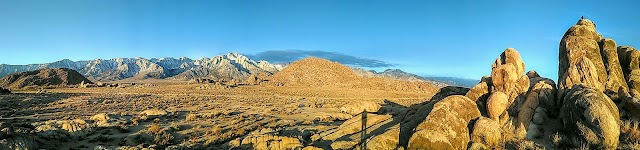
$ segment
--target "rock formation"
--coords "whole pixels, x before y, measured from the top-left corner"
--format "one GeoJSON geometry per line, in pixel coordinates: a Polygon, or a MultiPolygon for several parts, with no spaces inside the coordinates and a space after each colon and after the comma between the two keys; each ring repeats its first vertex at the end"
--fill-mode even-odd
{"type": "Polygon", "coordinates": [[[498,120],[499,116],[504,113],[504,111],[508,108],[509,104],[508,100],[509,96],[502,92],[495,92],[488,98],[486,106],[487,108],[487,113],[490,118],[496,120],[498,120]]]}
{"type": "Polygon", "coordinates": [[[535,117],[537,124],[545,121],[547,114],[543,110],[556,108],[556,86],[552,79],[540,77],[540,75],[533,70],[529,71],[525,74],[526,68],[518,52],[512,48],[507,48],[496,60],[491,66],[492,67],[491,76],[483,77],[479,83],[468,91],[465,96],[475,101],[483,116],[493,121],[482,119],[477,121],[475,127],[482,130],[473,130],[471,133],[476,136],[473,142],[472,146],[480,147],[497,148],[503,147],[504,145],[497,144],[497,140],[492,137],[483,137],[491,135],[499,135],[506,131],[505,135],[514,135],[516,139],[521,139],[538,137],[543,133],[539,132],[541,127],[533,122],[535,117]],[[485,126],[491,126],[500,131],[487,131],[485,126]],[[536,114],[537,109],[546,114],[536,114]],[[508,127],[514,127],[510,130],[508,127]]]}
{"type": "Polygon", "coordinates": [[[559,60],[558,83],[559,94],[560,98],[574,85],[580,83],[584,85],[593,87],[604,92],[616,102],[619,89],[621,88],[626,92],[628,88],[626,79],[631,77],[631,71],[638,67],[638,58],[640,53],[624,48],[616,48],[616,44],[615,40],[603,38],[596,30],[596,24],[590,20],[586,19],[580,19],[575,25],[569,28],[561,40],[559,50],[559,60]]]}
{"type": "Polygon", "coordinates": [[[58,68],[56,69],[44,69],[24,72],[12,74],[4,77],[0,80],[0,86],[12,89],[19,89],[30,86],[49,86],[60,87],[72,85],[78,85],[82,83],[93,83],[87,79],[83,76],[74,70],[66,68],[58,68]]]}
{"type": "Polygon", "coordinates": [[[355,115],[359,114],[363,112],[378,112],[381,106],[375,102],[369,101],[360,101],[356,102],[352,102],[340,107],[340,111],[348,114],[355,115]]]}
{"type": "Polygon", "coordinates": [[[480,116],[480,113],[476,105],[473,101],[466,97],[458,95],[450,96],[436,103],[426,119],[416,127],[415,132],[411,137],[408,144],[408,149],[466,149],[467,144],[470,140],[469,133],[467,126],[471,120],[480,116]]]}
{"type": "Polygon", "coordinates": [[[587,19],[580,19],[576,24],[567,30],[567,31],[560,41],[559,54],[559,68],[558,75],[559,79],[558,83],[559,89],[564,90],[572,87],[574,83],[583,83],[579,81],[565,81],[572,75],[566,75],[571,72],[570,67],[578,64],[587,62],[594,65],[593,72],[595,72],[594,76],[589,78],[589,80],[596,79],[595,81],[588,81],[600,84],[606,83],[607,77],[607,73],[602,58],[600,47],[597,43],[602,40],[602,36],[597,33],[595,23],[587,19]]]}
{"type": "Polygon", "coordinates": [[[577,84],[572,87],[563,100],[562,108],[560,112],[560,116],[563,120],[564,130],[568,136],[578,139],[581,144],[575,146],[579,146],[583,144],[588,144],[590,148],[601,149],[616,149],[618,144],[620,129],[618,122],[620,118],[618,108],[609,97],[597,89],[592,87],[580,84],[577,84]]]}
{"type": "Polygon", "coordinates": [[[485,144],[490,147],[497,147],[500,143],[501,138],[503,138],[500,123],[496,120],[484,117],[480,117],[475,123],[473,127],[473,132],[471,135],[471,140],[472,142],[485,144]]]}
{"type": "Polygon", "coordinates": [[[600,41],[599,43],[605,68],[607,72],[607,79],[604,86],[605,90],[605,94],[606,94],[614,100],[618,99],[617,97],[619,89],[623,89],[623,93],[624,92],[628,91],[628,86],[626,83],[624,74],[621,65],[618,54],[617,45],[615,41],[611,39],[605,38],[600,41]]]}

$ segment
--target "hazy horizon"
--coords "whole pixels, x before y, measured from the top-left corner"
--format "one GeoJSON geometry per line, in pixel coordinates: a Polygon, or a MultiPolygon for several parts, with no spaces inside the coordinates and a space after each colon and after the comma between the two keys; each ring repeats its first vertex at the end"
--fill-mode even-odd
{"type": "Polygon", "coordinates": [[[472,1],[456,2],[412,2],[399,3],[375,1],[262,1],[247,3],[243,1],[193,1],[185,2],[163,1],[64,1],[43,1],[36,3],[9,0],[0,2],[0,52],[0,64],[35,64],[52,62],[64,59],[81,60],[142,57],[147,58],[171,57],[178,58],[183,56],[195,59],[231,52],[254,55],[270,51],[300,50],[342,54],[347,56],[383,62],[394,66],[370,67],[366,69],[378,69],[395,68],[421,75],[456,77],[470,79],[478,79],[490,73],[489,65],[508,47],[513,47],[520,52],[528,70],[537,70],[542,76],[557,79],[558,42],[566,30],[582,16],[592,20],[598,25],[598,32],[607,38],[613,38],[619,45],[640,46],[640,32],[635,25],[640,18],[633,10],[639,3],[635,1],[622,1],[607,3],[592,1],[540,1],[523,3],[504,1],[489,3],[472,1]]]}

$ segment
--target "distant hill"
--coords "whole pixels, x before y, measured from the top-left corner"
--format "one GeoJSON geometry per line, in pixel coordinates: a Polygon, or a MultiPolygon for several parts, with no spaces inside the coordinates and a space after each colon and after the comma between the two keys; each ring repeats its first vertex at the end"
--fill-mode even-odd
{"type": "Polygon", "coordinates": [[[469,87],[469,88],[474,86],[480,82],[480,80],[469,79],[453,77],[422,77],[426,80],[434,81],[436,82],[440,82],[449,85],[465,87],[469,87]]]}
{"type": "Polygon", "coordinates": [[[425,77],[403,71],[399,69],[388,69],[382,72],[377,72],[373,70],[365,70],[361,68],[352,68],[358,75],[365,77],[381,77],[400,80],[411,81],[421,81],[428,82],[438,87],[442,87],[450,85],[455,86],[468,87],[472,87],[479,83],[479,80],[466,79],[462,78],[450,77],[425,77]]]}
{"type": "Polygon", "coordinates": [[[116,58],[107,60],[99,59],[83,61],[72,61],[67,59],[50,63],[42,64],[20,65],[12,65],[0,64],[0,77],[13,73],[49,68],[67,68],[75,70],[81,74],[92,80],[103,81],[112,81],[130,78],[139,79],[145,79],[149,78],[158,79],[168,79],[187,80],[197,78],[209,78],[216,79],[221,78],[225,79],[238,78],[247,78],[250,74],[263,72],[270,74],[274,73],[283,68],[281,65],[274,65],[264,61],[255,61],[250,59],[243,55],[236,53],[228,53],[228,54],[216,56],[212,58],[205,58],[194,60],[187,58],[155,58],[151,59],[139,58],[116,58]]]}
{"type": "Polygon", "coordinates": [[[270,85],[283,86],[300,86],[323,87],[361,88],[379,90],[407,91],[418,92],[432,92],[437,88],[428,82],[399,80],[381,77],[365,77],[358,74],[352,69],[339,63],[330,61],[325,59],[310,57],[292,63],[282,70],[269,78],[270,85]]]}
{"type": "Polygon", "coordinates": [[[60,86],[77,85],[81,83],[93,83],[74,70],[66,68],[56,68],[54,69],[43,69],[23,72],[11,74],[4,77],[0,80],[0,87],[3,87],[11,89],[19,89],[30,86],[60,86]]]}

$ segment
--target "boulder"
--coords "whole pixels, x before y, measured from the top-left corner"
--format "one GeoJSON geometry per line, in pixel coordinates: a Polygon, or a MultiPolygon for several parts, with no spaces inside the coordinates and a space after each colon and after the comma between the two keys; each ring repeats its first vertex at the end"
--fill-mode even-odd
{"type": "Polygon", "coordinates": [[[512,115],[516,115],[521,106],[526,102],[526,97],[528,90],[530,87],[530,81],[528,77],[523,75],[516,81],[516,83],[512,89],[512,90],[508,91],[509,99],[508,112],[509,110],[512,115]]]}
{"type": "Polygon", "coordinates": [[[83,137],[87,135],[90,131],[89,130],[91,129],[91,125],[89,124],[85,121],[81,119],[76,119],[72,120],[66,120],[58,121],[57,123],[60,129],[62,129],[66,131],[72,135],[72,137],[83,137]]]}
{"type": "Polygon", "coordinates": [[[576,146],[580,146],[586,144],[592,149],[617,149],[620,131],[620,127],[618,123],[620,118],[617,106],[601,90],[581,84],[575,84],[564,98],[562,107],[560,110],[560,116],[565,130],[564,131],[569,137],[574,138],[583,143],[572,143],[576,146]]]}
{"type": "Polygon", "coordinates": [[[488,88],[492,85],[490,84],[491,80],[482,80],[482,81],[470,89],[465,95],[467,97],[473,101],[475,102],[480,101],[484,101],[488,97],[490,92],[490,88],[488,88]]]}
{"type": "Polygon", "coordinates": [[[398,148],[399,140],[400,129],[398,128],[391,128],[383,133],[372,137],[368,140],[366,145],[366,149],[375,150],[394,150],[398,148]]]}
{"type": "MultiPolygon", "coordinates": [[[[332,132],[325,132],[315,135],[312,137],[314,141],[320,138],[324,140],[334,141],[339,138],[357,133],[362,132],[363,118],[362,114],[354,117],[346,121],[336,129],[332,132]]],[[[373,127],[377,127],[383,122],[387,121],[391,121],[391,115],[379,115],[367,113],[365,119],[366,120],[365,125],[367,128],[367,132],[371,132],[373,127]]]]}
{"type": "Polygon", "coordinates": [[[324,149],[312,146],[307,146],[301,149],[304,150],[322,150],[324,149]]]}
{"type": "Polygon", "coordinates": [[[254,150],[255,149],[263,150],[276,149],[301,149],[303,146],[299,139],[291,137],[280,136],[270,135],[251,135],[246,137],[242,140],[242,141],[240,145],[245,145],[252,146],[254,150]]]}
{"type": "Polygon", "coordinates": [[[423,122],[417,126],[414,133],[409,140],[408,145],[408,149],[466,149],[469,142],[470,141],[468,125],[469,121],[480,116],[480,113],[475,103],[467,97],[458,95],[452,95],[434,104],[433,108],[423,122]]]}
{"type": "Polygon", "coordinates": [[[488,97],[487,104],[487,113],[490,119],[498,120],[500,115],[506,110],[509,104],[508,100],[509,96],[502,92],[495,92],[488,97]]]}
{"type": "Polygon", "coordinates": [[[547,78],[537,77],[538,78],[534,78],[530,79],[531,86],[529,90],[528,89],[529,93],[527,97],[528,100],[530,96],[531,98],[532,99],[537,99],[539,102],[539,106],[540,106],[549,110],[553,112],[557,112],[562,103],[558,103],[557,99],[557,88],[555,82],[552,80],[547,78]]]}
{"type": "Polygon", "coordinates": [[[515,68],[515,73],[519,76],[523,75],[525,70],[525,65],[521,58],[520,54],[513,48],[507,48],[496,60],[492,65],[492,69],[496,68],[501,65],[508,64],[512,64],[515,68]]]}
{"type": "Polygon", "coordinates": [[[99,113],[101,114],[97,114],[91,117],[90,119],[94,121],[95,122],[100,122],[104,121],[105,122],[109,120],[110,119],[112,119],[105,113],[99,113]]]}
{"type": "Polygon", "coordinates": [[[624,76],[619,58],[615,40],[609,39],[602,39],[599,43],[602,55],[604,65],[607,72],[607,79],[604,84],[605,94],[606,94],[615,101],[618,101],[618,92],[621,87],[625,91],[629,90],[624,76]]]}
{"type": "Polygon", "coordinates": [[[516,127],[524,127],[525,129],[529,129],[529,126],[540,103],[544,103],[546,108],[550,107],[555,108],[556,106],[555,102],[556,100],[556,92],[555,85],[552,83],[550,84],[544,80],[540,80],[532,86],[525,100],[522,104],[518,104],[517,119],[517,123],[516,127]]]}
{"type": "Polygon", "coordinates": [[[497,147],[502,137],[502,133],[500,124],[496,120],[488,118],[482,117],[480,117],[475,123],[473,127],[473,131],[471,135],[471,141],[475,143],[482,143],[490,147],[497,147]]]}
{"type": "Polygon", "coordinates": [[[90,118],[93,122],[93,125],[97,127],[111,127],[123,125],[129,122],[130,122],[130,120],[126,118],[115,115],[109,115],[105,113],[101,113],[95,115],[90,118]]]}
{"type": "Polygon", "coordinates": [[[493,69],[491,75],[492,85],[495,90],[495,91],[499,91],[507,93],[510,93],[507,91],[510,91],[512,87],[515,87],[516,81],[517,81],[519,77],[516,69],[514,65],[510,64],[504,64],[506,65],[501,65],[494,68],[493,69]]]}
{"type": "Polygon", "coordinates": [[[618,56],[623,73],[624,77],[628,80],[629,75],[631,71],[632,70],[636,69],[640,69],[640,59],[639,61],[640,55],[640,51],[639,51],[632,47],[628,46],[621,46],[617,47],[618,56]]]}
{"type": "Polygon", "coordinates": [[[627,79],[627,83],[630,89],[632,89],[636,91],[640,91],[640,69],[634,69],[633,71],[632,69],[627,79]]]}
{"type": "Polygon", "coordinates": [[[569,67],[564,75],[559,79],[558,86],[558,93],[559,99],[562,99],[566,92],[570,90],[574,85],[578,84],[582,84],[583,86],[587,86],[592,87],[596,90],[602,92],[604,89],[603,84],[598,79],[598,74],[596,70],[594,65],[589,58],[582,57],[579,59],[577,59],[577,63],[569,67]]]}
{"type": "Polygon", "coordinates": [[[377,103],[372,101],[360,100],[362,101],[357,101],[349,103],[341,107],[340,106],[340,111],[348,114],[355,115],[362,113],[363,111],[370,112],[376,112],[381,108],[380,104],[377,103]]]}
{"type": "Polygon", "coordinates": [[[640,99],[638,94],[636,97],[635,93],[633,96],[626,93],[620,92],[619,91],[622,105],[621,109],[623,109],[627,113],[629,118],[633,119],[640,120],[640,99]]]}
{"type": "Polygon", "coordinates": [[[536,78],[541,76],[534,70],[531,70],[525,74],[528,76],[531,80],[531,78],[536,78]]]}
{"type": "Polygon", "coordinates": [[[491,92],[499,91],[504,93],[508,95],[508,107],[510,111],[515,109],[511,107],[513,103],[518,101],[522,101],[524,95],[529,87],[529,77],[524,74],[525,67],[517,51],[513,48],[509,48],[502,53],[502,55],[492,65],[491,80],[492,84],[492,88],[491,92]]]}
{"type": "Polygon", "coordinates": [[[336,150],[351,150],[355,148],[358,144],[358,142],[354,141],[337,141],[330,144],[331,148],[331,149],[336,150]]]}
{"type": "MultiPolygon", "coordinates": [[[[470,92],[468,91],[460,90],[456,90],[456,88],[441,88],[439,92],[434,95],[429,101],[414,105],[408,108],[404,114],[406,114],[402,118],[400,125],[401,130],[399,136],[399,146],[403,147],[407,147],[409,141],[417,127],[424,122],[424,121],[433,109],[435,104],[437,104],[442,101],[446,98],[453,96],[460,96],[470,92]]],[[[481,111],[478,109],[483,107],[475,106],[477,107],[470,112],[475,112],[475,110],[481,111]]],[[[483,81],[488,81],[491,79],[486,78],[482,78],[483,81]]],[[[461,96],[466,97],[467,96],[461,96]]]]}
{"type": "Polygon", "coordinates": [[[167,112],[163,110],[157,109],[148,109],[138,114],[140,115],[143,120],[150,119],[152,119],[160,117],[167,115],[167,112]]]}

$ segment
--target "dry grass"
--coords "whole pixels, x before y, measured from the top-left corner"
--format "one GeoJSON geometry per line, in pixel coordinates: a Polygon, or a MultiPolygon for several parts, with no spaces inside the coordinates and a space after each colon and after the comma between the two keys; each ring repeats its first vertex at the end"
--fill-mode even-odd
{"type": "Polygon", "coordinates": [[[175,139],[174,138],[171,134],[167,132],[167,129],[163,129],[159,124],[155,123],[153,123],[148,126],[146,130],[148,132],[146,133],[150,135],[153,137],[153,141],[155,144],[162,145],[166,145],[171,144],[171,140],[175,139]]]}
{"type": "Polygon", "coordinates": [[[555,133],[550,137],[554,147],[560,149],[564,148],[568,146],[567,139],[567,137],[559,133],[555,133]]]}
{"type": "Polygon", "coordinates": [[[623,120],[625,121],[622,121],[620,129],[621,131],[621,136],[620,138],[622,143],[640,143],[640,127],[639,122],[635,121],[623,120]]]}

